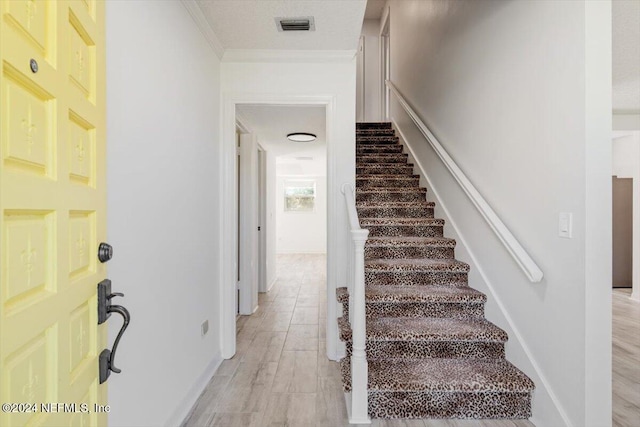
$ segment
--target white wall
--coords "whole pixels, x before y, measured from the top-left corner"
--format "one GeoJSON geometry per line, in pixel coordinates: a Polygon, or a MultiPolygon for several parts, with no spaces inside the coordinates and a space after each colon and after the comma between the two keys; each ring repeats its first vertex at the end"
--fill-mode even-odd
{"type": "Polygon", "coordinates": [[[363,21],[362,34],[364,36],[365,64],[364,73],[365,77],[364,86],[365,87],[364,118],[366,122],[376,121],[380,121],[380,92],[381,88],[380,71],[380,61],[379,42],[380,20],[374,20],[368,19],[363,21]]]}
{"type": "Polygon", "coordinates": [[[631,299],[640,300],[640,131],[634,131],[630,132],[618,132],[623,134],[613,139],[613,169],[612,174],[618,176],[618,178],[633,178],[633,230],[632,255],[633,259],[632,286],[633,286],[631,299]]]}
{"type": "MultiPolygon", "coordinates": [[[[114,247],[114,257],[109,263],[109,276],[113,281],[113,290],[126,293],[117,300],[130,310],[133,319],[117,351],[117,366],[122,369],[122,374],[112,374],[108,382],[111,426],[146,426],[179,425],[220,361],[218,293],[218,172],[216,166],[219,144],[220,64],[181,2],[134,1],[130,2],[106,2],[107,18],[108,216],[108,240],[114,247]],[[201,338],[200,324],[209,320],[209,333],[201,338]]],[[[117,315],[109,319],[110,343],[114,339],[121,323],[117,315]]]]}
{"type": "Polygon", "coordinates": [[[277,254],[294,253],[326,253],[326,231],[327,217],[326,213],[327,203],[327,197],[326,176],[309,175],[295,176],[277,175],[277,189],[275,197],[276,204],[277,240],[277,254]],[[288,212],[284,210],[284,185],[287,180],[314,180],[316,184],[315,210],[311,212],[288,212]]]}
{"type": "MultiPolygon", "coordinates": [[[[346,210],[340,188],[344,182],[355,184],[355,52],[339,58],[321,57],[321,51],[317,62],[309,57],[294,59],[289,62],[269,62],[262,56],[254,62],[222,62],[223,118],[223,136],[232,133],[235,121],[235,104],[308,104],[327,103],[327,192],[328,196],[327,259],[327,322],[327,355],[334,360],[345,350],[338,344],[335,287],[346,284],[347,236],[347,225],[346,210]]],[[[226,334],[223,338],[223,357],[231,357],[235,352],[235,330],[233,313],[223,304],[230,295],[231,288],[225,285],[221,300],[226,334]]],[[[232,179],[234,171],[233,165],[227,162],[232,154],[226,145],[221,155],[220,171],[224,180],[232,179]]],[[[222,226],[223,240],[234,238],[226,227],[231,227],[233,219],[229,211],[225,211],[222,226]]],[[[231,272],[226,266],[221,280],[229,280],[231,272]]],[[[232,193],[224,192],[223,199],[231,199],[232,193]]]]}
{"type": "MultiPolygon", "coordinates": [[[[389,2],[391,21],[391,77],[400,91],[546,274],[541,284],[529,282],[396,101],[392,102],[392,117],[415,148],[417,154],[461,235],[456,235],[449,222],[445,232],[452,237],[463,237],[469,247],[458,247],[456,256],[469,263],[473,252],[479,265],[471,264],[470,285],[488,293],[487,317],[509,332],[508,357],[536,381],[532,421],[540,426],[584,425],[610,425],[610,277],[611,273],[610,152],[606,134],[611,129],[610,6],[607,2],[501,2],[477,1],[410,0],[389,2]],[[558,238],[558,213],[573,212],[573,239],[558,238]],[[594,24],[603,32],[594,40],[594,24]]],[[[440,206],[436,215],[445,215],[440,206]]]]}

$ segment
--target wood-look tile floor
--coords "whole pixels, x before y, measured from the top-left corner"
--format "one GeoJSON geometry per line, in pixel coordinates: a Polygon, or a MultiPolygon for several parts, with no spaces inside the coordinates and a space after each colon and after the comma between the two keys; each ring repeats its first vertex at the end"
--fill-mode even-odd
{"type": "Polygon", "coordinates": [[[640,426],[640,302],[629,300],[631,289],[613,289],[613,329],[612,333],[613,339],[613,349],[612,360],[613,370],[612,374],[613,384],[613,427],[625,427],[640,426]]]}
{"type": "MultiPolygon", "coordinates": [[[[185,423],[185,427],[235,426],[244,427],[349,427],[338,363],[327,359],[325,344],[326,298],[326,260],[324,255],[282,255],[277,260],[277,281],[270,292],[259,295],[259,309],[252,316],[241,316],[237,323],[237,354],[232,358],[223,362],[196,403],[185,423]]],[[[380,427],[535,427],[527,421],[509,420],[376,420],[370,426],[380,427]]]]}

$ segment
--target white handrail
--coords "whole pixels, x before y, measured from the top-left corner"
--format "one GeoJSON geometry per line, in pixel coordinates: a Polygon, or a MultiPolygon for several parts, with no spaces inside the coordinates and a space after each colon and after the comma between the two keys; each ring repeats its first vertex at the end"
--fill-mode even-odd
{"type": "Polygon", "coordinates": [[[341,191],[345,198],[349,222],[351,230],[359,230],[361,229],[357,212],[355,200],[354,190],[351,184],[345,183],[341,186],[341,191]]]}
{"type": "Polygon", "coordinates": [[[368,238],[369,230],[360,228],[356,205],[354,188],[349,184],[344,183],[341,190],[344,195],[349,219],[350,249],[348,267],[349,313],[349,319],[352,331],[351,380],[351,398],[349,404],[349,423],[354,424],[369,424],[370,420],[368,416],[368,366],[366,358],[366,323],[364,261],[364,247],[368,238]]]}
{"type": "Polygon", "coordinates": [[[543,279],[543,272],[502,221],[484,198],[450,156],[444,148],[400,93],[391,81],[386,79],[385,83],[397,98],[400,104],[424,136],[441,160],[486,221],[510,254],[531,282],[537,283],[543,279]]]}

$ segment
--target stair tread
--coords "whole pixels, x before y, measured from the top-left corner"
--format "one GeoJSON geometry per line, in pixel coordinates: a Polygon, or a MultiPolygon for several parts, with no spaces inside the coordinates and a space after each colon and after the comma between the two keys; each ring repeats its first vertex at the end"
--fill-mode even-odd
{"type": "Polygon", "coordinates": [[[408,272],[431,272],[435,271],[456,272],[468,272],[470,268],[469,264],[453,259],[437,259],[416,258],[412,259],[371,259],[365,260],[365,271],[372,271],[399,272],[405,271],[408,272]]]}
{"type": "MultiPolygon", "coordinates": [[[[366,163],[358,164],[357,167],[364,168],[364,167],[369,168],[376,168],[378,169],[383,168],[387,168],[392,167],[396,168],[400,167],[405,168],[413,168],[414,165],[411,163],[403,163],[393,162],[385,163],[379,162],[381,163],[366,163]]],[[[402,153],[394,153],[397,154],[404,154],[402,153]]],[[[359,156],[358,154],[357,157],[359,156]]]]}
{"type": "Polygon", "coordinates": [[[390,133],[394,133],[395,135],[395,130],[388,128],[377,129],[373,128],[365,129],[367,128],[360,128],[356,129],[356,134],[361,133],[368,134],[366,133],[375,132],[390,133]]]}
{"type": "MultiPolygon", "coordinates": [[[[452,303],[482,303],[486,301],[486,295],[470,287],[455,287],[438,285],[428,286],[409,286],[387,285],[366,285],[365,290],[365,299],[367,303],[391,303],[395,302],[400,303],[423,302],[452,303]]],[[[349,296],[347,288],[337,288],[337,300],[342,303],[347,302],[349,296]]]]}
{"type": "Polygon", "coordinates": [[[369,246],[421,246],[456,247],[456,240],[454,239],[443,237],[430,237],[408,236],[399,236],[395,237],[389,236],[377,236],[373,237],[369,237],[366,243],[369,246]]]}
{"type": "Polygon", "coordinates": [[[356,129],[391,129],[392,127],[392,123],[390,122],[378,121],[380,122],[356,122],[356,129]]]}
{"type": "Polygon", "coordinates": [[[356,202],[356,208],[365,207],[376,207],[389,208],[412,207],[434,207],[436,203],[424,200],[426,201],[421,201],[399,202],[393,201],[389,202],[383,201],[360,201],[356,202]]]}
{"type": "Polygon", "coordinates": [[[525,374],[505,359],[439,359],[434,358],[413,360],[399,359],[376,359],[368,360],[369,372],[369,392],[399,391],[416,392],[470,392],[474,393],[489,392],[507,392],[528,393],[534,390],[534,384],[525,374]]]}
{"type": "Polygon", "coordinates": [[[375,153],[356,153],[356,158],[361,157],[365,158],[376,157],[408,157],[408,153],[381,153],[377,152],[375,153]]]}
{"type": "Polygon", "coordinates": [[[412,225],[428,225],[443,226],[445,222],[444,219],[436,218],[410,218],[392,217],[387,218],[364,218],[360,220],[360,224],[362,228],[366,228],[366,226],[381,226],[412,225]]]}
{"type": "Polygon", "coordinates": [[[409,175],[387,174],[360,174],[356,177],[356,181],[361,180],[359,181],[374,180],[390,180],[409,181],[413,181],[419,179],[419,175],[409,175]]]}
{"type": "Polygon", "coordinates": [[[379,134],[356,134],[356,141],[367,140],[367,141],[371,140],[375,141],[380,140],[387,141],[391,140],[396,141],[400,138],[399,137],[395,135],[379,134]]]}
{"type": "Polygon", "coordinates": [[[368,340],[383,341],[446,341],[450,340],[461,341],[502,342],[506,342],[508,338],[506,332],[485,319],[479,318],[462,319],[452,318],[430,318],[426,317],[418,318],[386,317],[367,319],[366,335],[368,340]]]}
{"type": "Polygon", "coordinates": [[[360,187],[356,188],[356,194],[365,194],[386,192],[397,193],[427,193],[427,189],[423,187],[419,187],[415,186],[416,187],[368,187],[362,188],[360,187]]]}

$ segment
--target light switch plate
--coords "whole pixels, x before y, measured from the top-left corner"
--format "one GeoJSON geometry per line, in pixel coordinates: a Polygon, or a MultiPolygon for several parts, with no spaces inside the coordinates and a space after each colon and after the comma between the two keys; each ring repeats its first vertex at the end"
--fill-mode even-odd
{"type": "Polygon", "coordinates": [[[559,237],[564,238],[572,238],[572,213],[564,212],[559,213],[559,224],[558,233],[559,237]]]}

